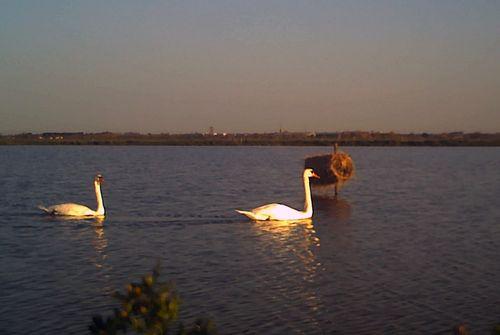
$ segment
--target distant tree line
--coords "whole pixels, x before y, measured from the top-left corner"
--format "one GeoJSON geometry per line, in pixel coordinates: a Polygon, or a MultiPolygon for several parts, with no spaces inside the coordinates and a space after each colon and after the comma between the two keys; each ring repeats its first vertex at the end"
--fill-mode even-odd
{"type": "Polygon", "coordinates": [[[219,134],[215,133],[205,134],[199,133],[179,134],[159,133],[161,134],[121,133],[106,132],[94,133],[74,132],[26,133],[11,135],[0,135],[0,145],[135,145],[219,145],[223,146],[246,145],[276,145],[299,146],[329,146],[335,143],[345,146],[500,146],[500,133],[481,133],[477,132],[471,133],[457,132],[433,134],[429,133],[411,133],[346,131],[344,132],[324,132],[320,133],[300,132],[252,133],[225,133],[219,134]]]}

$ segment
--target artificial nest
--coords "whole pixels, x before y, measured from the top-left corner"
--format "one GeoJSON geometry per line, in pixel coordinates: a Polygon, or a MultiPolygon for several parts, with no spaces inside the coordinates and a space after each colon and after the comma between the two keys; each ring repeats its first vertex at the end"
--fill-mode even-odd
{"type": "Polygon", "coordinates": [[[312,168],[320,177],[320,179],[311,178],[310,180],[313,185],[328,185],[332,184],[343,183],[353,177],[354,173],[354,164],[352,158],[346,152],[336,152],[332,154],[321,155],[309,157],[305,159],[305,168],[312,168]]]}

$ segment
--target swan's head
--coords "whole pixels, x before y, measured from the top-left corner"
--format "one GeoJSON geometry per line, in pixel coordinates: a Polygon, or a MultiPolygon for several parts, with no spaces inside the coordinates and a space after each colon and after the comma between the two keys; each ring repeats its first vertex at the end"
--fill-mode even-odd
{"type": "Polygon", "coordinates": [[[100,184],[104,182],[104,179],[102,175],[99,174],[95,176],[94,182],[98,184],[100,184]]]}
{"type": "Polygon", "coordinates": [[[320,175],[319,177],[312,169],[309,168],[304,170],[304,177],[310,178],[312,177],[320,179],[320,175]]]}

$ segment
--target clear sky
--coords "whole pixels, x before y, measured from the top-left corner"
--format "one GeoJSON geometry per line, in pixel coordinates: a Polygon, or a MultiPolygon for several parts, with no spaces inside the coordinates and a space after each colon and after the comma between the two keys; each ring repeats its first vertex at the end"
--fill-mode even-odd
{"type": "Polygon", "coordinates": [[[471,131],[500,132],[500,0],[337,1],[333,0],[171,0],[108,0],[54,1],[0,0],[0,133],[59,131],[95,131],[182,132],[205,131],[212,125],[217,131],[240,132],[264,132],[282,129],[293,131],[320,131],[365,130],[411,132],[471,131]]]}

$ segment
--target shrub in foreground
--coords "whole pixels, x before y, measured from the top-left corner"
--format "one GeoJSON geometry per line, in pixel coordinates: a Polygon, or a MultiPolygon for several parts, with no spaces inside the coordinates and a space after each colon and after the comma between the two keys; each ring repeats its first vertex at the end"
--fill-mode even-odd
{"type": "Polygon", "coordinates": [[[175,334],[182,335],[213,335],[217,334],[215,326],[211,320],[201,318],[197,320],[189,327],[185,327],[183,323],[178,320],[180,300],[172,284],[159,281],[159,266],[156,266],[152,273],[144,276],[140,282],[132,283],[128,284],[125,293],[115,293],[114,297],[120,301],[120,308],[116,308],[111,316],[105,317],[98,315],[93,317],[92,324],[88,327],[92,334],[104,335],[125,334],[129,333],[136,334],[159,335],[175,334]]]}

